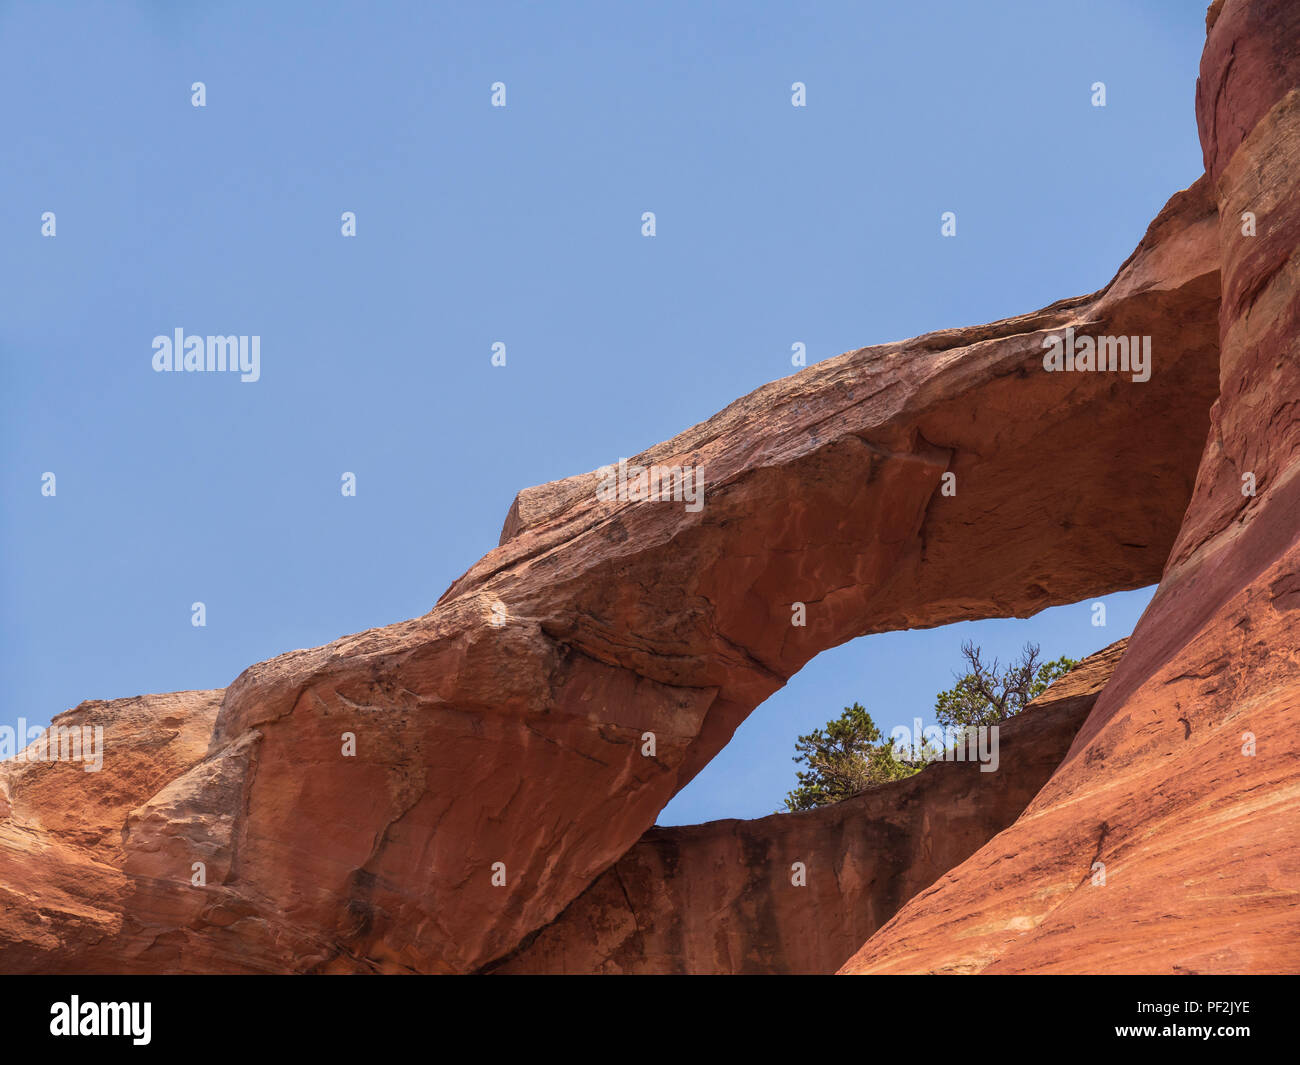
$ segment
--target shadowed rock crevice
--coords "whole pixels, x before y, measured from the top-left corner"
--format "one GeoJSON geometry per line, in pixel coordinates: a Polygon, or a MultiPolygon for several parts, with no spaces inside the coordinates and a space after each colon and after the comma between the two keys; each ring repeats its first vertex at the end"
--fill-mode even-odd
{"type": "Polygon", "coordinates": [[[507,957],[485,968],[495,973],[689,973],[693,974],[832,973],[906,902],[1013,822],[1057,767],[1125,650],[1123,639],[1088,659],[1000,728],[999,769],[984,774],[976,762],[938,762],[910,778],[872,788],[848,800],[816,810],[745,821],[727,820],[683,828],[654,828],[547,926],[507,957]],[[793,886],[792,864],[805,865],[806,886],[793,886]]]}

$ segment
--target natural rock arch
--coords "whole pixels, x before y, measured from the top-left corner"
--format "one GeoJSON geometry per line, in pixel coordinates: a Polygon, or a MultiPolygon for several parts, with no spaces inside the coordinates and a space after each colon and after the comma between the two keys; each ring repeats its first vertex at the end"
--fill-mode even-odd
{"type": "Polygon", "coordinates": [[[136,699],[113,722],[173,776],[165,785],[125,772],[113,811],[134,800],[118,845],[109,826],[45,817],[48,802],[67,802],[59,765],[40,775],[0,767],[0,893],[20,899],[34,882],[49,901],[39,920],[17,913],[0,932],[6,968],[87,971],[473,971],[517,948],[631,848],[669,798],[725,743],[743,716],[819,651],[867,632],[1016,614],[1164,579],[1122,663],[1061,767],[1017,823],[907,906],[847,966],[848,970],[1259,969],[1294,967],[1296,750],[1283,719],[1299,687],[1293,637],[1300,600],[1297,274],[1300,8],[1277,0],[1215,0],[1197,102],[1208,176],[1172,198],[1113,281],[1100,292],[1002,322],[851,352],[764,387],[635,461],[705,468],[707,505],[600,502],[594,473],[520,493],[500,543],[423,617],[251,667],[225,692],[136,699]],[[1157,369],[1146,383],[1111,373],[1044,373],[1042,340],[1070,325],[1081,333],[1152,337],[1157,369]],[[149,723],[182,711],[214,726],[202,758],[191,740],[164,746],[149,723]],[[1083,891],[1080,870],[1100,852],[1113,872],[1103,894],[1083,891]],[[1237,217],[1249,209],[1266,222],[1253,242],[1240,239],[1237,217]],[[1258,736],[1267,755],[1245,763],[1236,732],[1258,736]],[[1197,839],[1212,839],[1219,866],[1207,872],[1197,839]],[[807,627],[789,625],[793,602],[808,604],[807,627]],[[1160,914],[1188,917],[1172,940],[1160,914]],[[356,758],[340,755],[342,733],[357,736],[356,758]],[[944,473],[956,474],[956,496],[936,492],[944,473]],[[190,886],[193,862],[205,863],[206,887],[190,886]],[[1256,475],[1258,495],[1241,495],[1241,473],[1256,475]],[[645,731],[658,739],[654,758],[640,754],[645,731]]]}
{"type": "Polygon", "coordinates": [[[550,920],[641,836],[670,797],[725,744],[742,718],[817,652],[866,633],[1019,613],[1154,582],[1177,534],[1215,389],[1218,278],[1214,212],[1201,183],[1175,196],[1114,280],[1101,292],[1007,321],[849,353],[763,387],[700,425],[636,457],[636,464],[704,467],[707,503],[694,513],[678,502],[600,502],[598,472],[522,492],[511,509],[501,544],[452,586],[429,615],[249,668],[225,693],[207,759],[131,816],[125,868],[140,892],[132,911],[167,914],[170,965],[189,970],[237,956],[249,968],[477,970],[550,920]],[[1070,326],[1096,334],[1154,336],[1159,369],[1147,383],[1116,373],[1044,373],[1043,339],[1070,326]],[[209,855],[209,891],[200,894],[174,880],[198,852],[209,855]],[[357,757],[339,758],[340,734],[357,734],[357,757]],[[790,625],[793,602],[807,604],[807,627],[790,625]],[[643,733],[656,733],[656,757],[641,755],[643,733]],[[944,472],[956,474],[956,495],[938,491],[944,472]],[[495,862],[504,862],[505,886],[491,884],[495,862]]]}

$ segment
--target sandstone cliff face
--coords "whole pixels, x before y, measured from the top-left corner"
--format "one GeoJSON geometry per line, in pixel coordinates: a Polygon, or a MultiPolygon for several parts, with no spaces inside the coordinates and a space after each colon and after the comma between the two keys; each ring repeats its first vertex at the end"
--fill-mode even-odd
{"type": "Polygon", "coordinates": [[[102,768],[87,773],[86,763],[37,757],[48,753],[48,744],[38,742],[24,752],[25,759],[0,762],[0,971],[77,971],[86,955],[101,945],[116,944],[131,918],[126,908],[131,885],[121,872],[123,824],[130,811],[204,758],[222,694],[219,690],[144,696],[108,702],[92,700],[56,717],[50,726],[77,731],[103,729],[102,768]]]}
{"type": "MultiPolygon", "coordinates": [[[[849,353],[767,386],[633,461],[705,468],[706,506],[599,501],[597,472],[520,493],[497,547],[453,586],[427,616],[252,666],[225,691],[96,704],[119,731],[93,813],[76,765],[0,771],[0,968],[11,971],[475,971],[518,950],[635,846],[669,798],[723,746],[744,716],[819,651],[864,633],[1013,614],[1162,580],[1122,663],[1056,772],[1018,820],[901,909],[845,968],[850,971],[1269,970],[1296,966],[1296,744],[1284,727],[1297,693],[1298,356],[1297,349],[1297,6],[1276,0],[1227,0],[1214,6],[1197,102],[1208,176],[1172,199],[1107,288],[1019,318],[849,353]],[[1070,326],[1085,335],[1151,335],[1156,366],[1145,384],[1116,373],[1044,373],[1042,340],[1070,326]],[[178,735],[164,746],[134,721],[153,715],[178,735]],[[793,603],[807,604],[807,627],[790,626],[793,603]],[[1242,236],[1244,211],[1257,216],[1257,236],[1242,236]]],[[[744,967],[752,955],[742,911],[734,940],[686,949],[690,965],[744,967]]],[[[624,964],[613,934],[597,931],[593,946],[555,947],[560,964],[624,964]]],[[[861,891],[867,930],[904,896],[861,891]]]]}
{"type": "Polygon", "coordinates": [[[925,900],[915,899],[844,968],[848,972],[1295,972],[1300,966],[1300,857],[1295,842],[1300,816],[1300,747],[1293,732],[1300,681],[1300,357],[1300,5],[1270,0],[1228,0],[1213,7],[1196,102],[1208,173],[1216,191],[1223,280],[1220,387],[1191,505],[1155,598],[1133,635],[1129,652],[1055,775],[1016,825],[947,876],[925,900]],[[1105,863],[1105,885],[1093,884],[1092,863],[1105,863]],[[1245,212],[1255,215],[1257,235],[1248,236],[1245,212]]]}
{"type": "Polygon", "coordinates": [[[830,807],[748,821],[726,820],[698,826],[652,829],[553,922],[491,971],[500,973],[739,974],[833,974],[898,908],[1013,822],[1054,771],[1123,654],[1127,641],[1120,641],[1084,661],[1000,729],[998,769],[983,773],[977,761],[940,761],[908,779],[877,787],[830,807]]]}
{"type": "Polygon", "coordinates": [[[516,948],[525,935],[549,922],[646,832],[665,803],[726,742],[745,715],[818,651],[867,632],[1021,613],[1155,580],[1192,489],[1196,449],[1215,390],[1218,294],[1215,213],[1204,181],[1174,197],[1113,281],[1101,292],[1006,321],[853,352],[764,387],[635,462],[705,467],[707,504],[697,513],[669,503],[600,502],[595,473],[520,494],[500,545],[449,590],[428,616],[252,666],[225,691],[205,758],[146,799],[125,818],[122,869],[131,887],[124,935],[68,962],[84,969],[194,971],[472,971],[516,948]],[[1140,385],[1114,374],[1044,374],[1042,339],[1069,326],[1106,334],[1156,336],[1165,371],[1140,385]],[[790,625],[793,603],[807,604],[807,627],[790,625]],[[189,870],[203,860],[208,886],[196,890],[189,870]],[[956,495],[939,492],[944,473],[955,475],[956,495]],[[644,734],[655,733],[655,756],[642,756],[644,734]]]}
{"type": "Polygon", "coordinates": [[[1008,321],[851,353],[760,389],[710,420],[635,459],[641,464],[704,466],[708,484],[705,508],[597,500],[595,473],[523,494],[512,510],[504,542],[451,588],[428,616],[253,666],[226,691],[207,759],[133,814],[127,825],[127,872],[138,886],[137,913],[166,915],[141,935],[156,944],[147,964],[185,970],[222,966],[329,971],[472,971],[513,950],[527,934],[547,923],[636,842],[672,795],[725,744],[742,718],[817,652],[866,632],[1017,613],[1154,581],[1179,527],[1215,387],[1218,276],[1215,215],[1203,182],[1173,198],[1128,263],[1103,292],[1008,321]],[[1044,374],[1042,339],[1068,325],[1101,333],[1156,335],[1165,371],[1142,385],[1112,374],[1044,374]],[[197,853],[208,856],[210,890],[193,892],[186,873],[197,853]],[[807,627],[791,626],[792,603],[807,603],[807,627]],[[943,473],[956,474],[957,495],[940,494],[943,473]],[[356,757],[341,757],[344,733],[356,735],[356,757]],[[655,733],[655,756],[642,756],[645,733],[655,733]]]}

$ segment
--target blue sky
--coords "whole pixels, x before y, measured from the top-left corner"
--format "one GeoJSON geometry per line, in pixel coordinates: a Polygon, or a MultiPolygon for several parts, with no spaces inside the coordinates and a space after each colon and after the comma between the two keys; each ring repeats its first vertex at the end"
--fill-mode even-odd
{"type": "MultiPolygon", "coordinates": [[[[41,722],[84,699],[226,685],[251,662],[427,612],[448,584],[493,545],[517,489],[597,467],[671,436],[791,368],[791,344],[804,342],[810,363],[859,346],[1019,313],[1104,285],[1170,194],[1201,173],[1192,98],[1204,31],[1204,4],[1149,0],[972,4],[936,1],[901,4],[6,4],[0,7],[0,239],[2,448],[0,723],[41,722]],[[261,378],[152,372],[152,338],[175,330],[261,336],[261,378]],[[958,237],[940,238],[939,215],[957,211],[958,237]],[[341,212],[356,211],[357,237],[340,236],[341,212]],[[339,494],[342,471],[357,473],[356,498],[339,494]],[[641,237],[641,212],[656,212],[657,236],[641,237]],[[790,106],[792,82],[807,84],[807,107],[790,106]],[[207,627],[191,626],[191,602],[206,603],[207,627]],[[1091,84],[1106,83],[1107,107],[1091,106],[1091,84]],[[206,107],[191,107],[192,82],[206,83],[206,107]],[[495,81],[507,85],[507,107],[489,105],[495,81]],[[507,344],[507,366],[489,364],[496,341],[507,344]],[[40,494],[45,471],[57,474],[57,496],[40,494]],[[57,236],[41,236],[45,211],[56,213],[57,236]]],[[[1027,639],[1077,657],[1128,633],[1150,595],[1115,596],[1105,630],[1092,627],[1086,603],[1033,617],[871,637],[823,654],[750,717],[731,746],[662,814],[664,824],[770,813],[794,782],[793,739],[857,699],[890,724],[926,715],[970,637],[1005,657],[1027,639]]]]}

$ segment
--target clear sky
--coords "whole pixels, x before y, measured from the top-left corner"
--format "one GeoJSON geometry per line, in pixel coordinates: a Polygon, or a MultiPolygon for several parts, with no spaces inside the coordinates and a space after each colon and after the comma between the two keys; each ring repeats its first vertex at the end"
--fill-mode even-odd
{"type": "MultiPolygon", "coordinates": [[[[1203,0],[894,1],[890,3],[0,4],[0,394],[3,724],[41,722],[84,699],[225,686],[249,663],[426,612],[449,584],[494,544],[516,490],[616,461],[676,433],[791,368],[791,344],[805,343],[810,363],[856,347],[1021,313],[1104,285],[1168,197],[1201,173],[1192,97],[1205,26],[1203,0]],[[260,378],[153,372],[153,338],[175,331],[261,336],[260,378]],[[940,237],[941,212],[957,212],[957,237],[940,237]],[[340,495],[342,472],[357,474],[356,498],[340,495]],[[340,235],[342,212],[356,212],[356,237],[340,235]],[[807,107],[791,106],[793,82],[805,82],[807,107]],[[656,213],[656,236],[641,236],[643,211],[656,213]],[[206,627],[191,625],[192,602],[206,604],[206,627]],[[491,106],[492,83],[506,84],[506,107],[491,106]],[[1091,105],[1093,82],[1106,83],[1106,107],[1091,105]],[[493,343],[506,344],[506,366],[490,365],[493,343]],[[206,84],[206,107],[191,106],[196,81],[206,84]],[[56,474],[56,496],[42,496],[43,473],[56,474]],[[42,236],[43,213],[55,213],[55,237],[42,236]]],[[[1087,603],[1008,620],[865,638],[820,656],[750,717],[733,742],[662,814],[664,824],[770,813],[794,783],[793,740],[856,699],[889,725],[927,715],[970,637],[1005,657],[1030,638],[1049,656],[1080,656],[1129,633],[1150,592],[1114,597],[1105,630],[1092,627],[1087,603]]]]}

